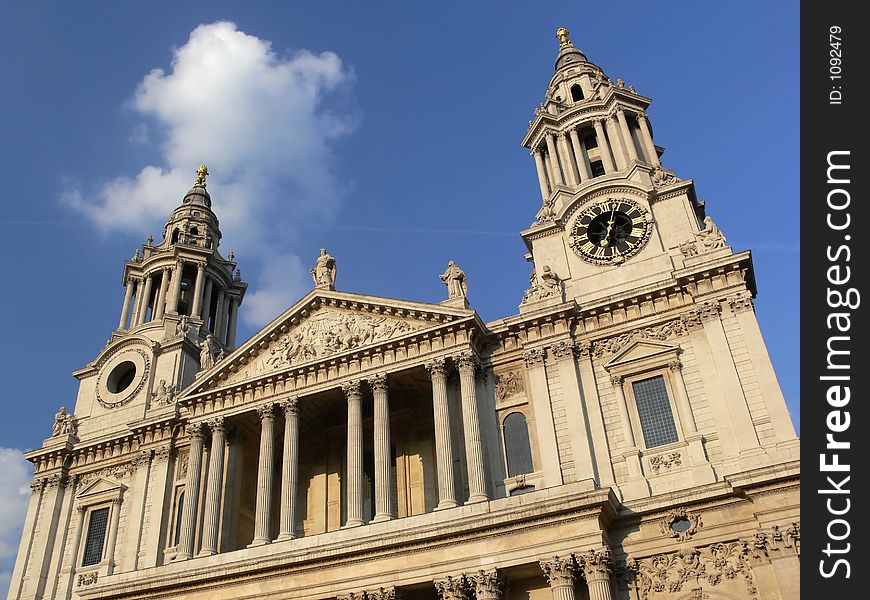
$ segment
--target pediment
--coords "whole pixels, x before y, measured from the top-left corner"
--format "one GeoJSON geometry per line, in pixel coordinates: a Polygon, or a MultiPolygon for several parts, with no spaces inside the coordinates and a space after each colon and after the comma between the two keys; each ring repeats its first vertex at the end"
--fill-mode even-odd
{"type": "Polygon", "coordinates": [[[681,351],[680,346],[652,340],[643,339],[633,341],[613,355],[604,365],[607,370],[610,371],[618,367],[625,366],[658,359],[665,360],[669,358],[675,358],[681,351]]]}
{"type": "Polygon", "coordinates": [[[109,496],[120,495],[128,488],[123,484],[116,481],[112,481],[103,477],[98,477],[96,480],[88,484],[80,491],[75,495],[79,499],[83,499],[100,496],[109,496]]]}
{"type": "Polygon", "coordinates": [[[316,289],[281,315],[234,352],[207,372],[199,375],[198,380],[185,391],[185,395],[214,388],[218,381],[223,386],[318,362],[389,343],[462,320],[476,319],[474,310],[435,304],[411,302],[316,289]]]}

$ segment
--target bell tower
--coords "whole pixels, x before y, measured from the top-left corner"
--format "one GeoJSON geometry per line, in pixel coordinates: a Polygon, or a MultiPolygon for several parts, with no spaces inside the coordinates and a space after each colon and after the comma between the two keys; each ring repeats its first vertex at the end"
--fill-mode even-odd
{"type": "MultiPolygon", "coordinates": [[[[542,102],[536,109],[522,143],[533,155],[542,201],[531,227],[521,233],[529,251],[526,257],[535,265],[521,310],[529,310],[545,299],[550,303],[572,298],[585,303],[631,287],[658,283],[683,266],[685,243],[696,243],[703,230],[703,203],[697,201],[692,180],[683,181],[660,162],[664,149],[654,143],[652,127],[646,113],[651,101],[621,79],[614,81],[573,44],[566,29],[557,29],[559,48],[554,71],[542,102]]],[[[724,237],[719,235],[720,246],[724,248],[724,237]]]]}

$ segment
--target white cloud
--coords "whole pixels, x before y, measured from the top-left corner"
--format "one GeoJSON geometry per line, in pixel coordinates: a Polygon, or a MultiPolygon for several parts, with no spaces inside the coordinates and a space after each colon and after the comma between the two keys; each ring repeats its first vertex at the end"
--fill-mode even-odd
{"type": "Polygon", "coordinates": [[[130,141],[141,144],[155,139],[165,164],[145,166],[135,177],[118,177],[88,193],[75,183],[67,183],[60,201],[89,218],[102,232],[160,233],[166,219],[192,183],[195,167],[203,161],[210,167],[209,188],[222,226],[224,255],[233,248],[252,286],[243,308],[246,320],[258,325],[268,321],[306,289],[305,271],[285,240],[299,218],[333,215],[343,188],[335,172],[332,143],[356,128],[352,112],[334,107],[354,77],[335,53],[302,50],[290,56],[278,56],[269,42],[240,31],[231,21],[199,25],[183,46],[175,49],[170,70],[154,69],[143,78],[129,102],[130,108],[150,123],[135,126],[130,141]]]}
{"type": "Polygon", "coordinates": [[[0,597],[5,597],[7,592],[12,569],[17,552],[28,502],[31,494],[29,484],[32,478],[32,467],[23,457],[19,450],[0,447],[0,480],[3,484],[0,488],[0,597]]]}

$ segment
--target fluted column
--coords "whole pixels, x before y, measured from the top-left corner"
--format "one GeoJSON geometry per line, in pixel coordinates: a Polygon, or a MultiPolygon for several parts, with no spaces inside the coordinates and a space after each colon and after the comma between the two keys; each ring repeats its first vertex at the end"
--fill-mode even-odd
{"type": "Polygon", "coordinates": [[[201,422],[187,425],[186,433],[190,441],[188,464],[183,510],[178,549],[175,560],[184,560],[193,557],[197,505],[202,465],[203,435],[201,422]]]}
{"type": "Polygon", "coordinates": [[[206,497],[205,501],[202,540],[199,556],[209,556],[217,553],[217,540],[220,521],[220,505],[223,486],[223,478],[224,454],[226,439],[226,434],[223,417],[217,417],[207,422],[212,432],[211,445],[209,455],[209,465],[206,489],[206,497]]]}
{"type": "Polygon", "coordinates": [[[571,144],[574,154],[575,161],[578,167],[580,182],[592,179],[591,168],[586,154],[585,147],[576,129],[571,129],[569,133],[571,144]]]}
{"type": "Polygon", "coordinates": [[[213,287],[213,280],[207,273],[205,276],[205,281],[203,299],[203,305],[201,311],[201,317],[203,321],[202,329],[208,330],[208,323],[210,316],[212,291],[213,287]]]}
{"type": "Polygon", "coordinates": [[[596,134],[596,138],[605,172],[607,174],[614,172],[616,169],[613,160],[609,142],[605,134],[603,123],[603,119],[596,119],[593,124],[596,134]]]}
{"type": "Polygon", "coordinates": [[[254,533],[254,538],[249,547],[267,544],[271,542],[270,531],[273,476],[272,469],[274,457],[274,413],[272,404],[266,404],[257,409],[261,424],[260,446],[259,455],[254,533]]]}
{"type": "Polygon", "coordinates": [[[347,519],[344,527],[356,527],[364,524],[363,515],[364,491],[363,454],[363,433],[360,386],[359,381],[353,381],[342,385],[347,401],[348,418],[347,425],[347,476],[346,497],[347,519]]]}
{"type": "Polygon", "coordinates": [[[576,566],[571,556],[564,558],[554,555],[553,559],[539,562],[540,566],[544,573],[550,586],[553,600],[576,600],[577,596],[575,585],[576,570],[576,566]]]}
{"type": "Polygon", "coordinates": [[[553,177],[550,182],[560,185],[565,184],[561,172],[557,152],[554,133],[550,132],[545,135],[551,170],[553,177]]]}
{"type": "Polygon", "coordinates": [[[431,377],[433,394],[433,410],[434,414],[436,457],[439,503],[435,510],[441,510],[457,506],[455,491],[453,464],[453,455],[450,434],[450,424],[447,397],[445,359],[437,359],[425,365],[431,377]]]}
{"type": "Polygon", "coordinates": [[[136,324],[138,325],[143,324],[146,320],[149,300],[153,284],[153,276],[149,274],[144,277],[145,282],[142,299],[139,305],[138,312],[136,316],[136,324]]]}
{"type": "Polygon", "coordinates": [[[282,480],[280,515],[280,529],[277,541],[296,538],[295,529],[299,451],[299,429],[298,420],[299,414],[298,401],[297,397],[291,397],[279,403],[279,407],[283,410],[285,421],[284,442],[282,460],[282,480]]]}
{"type": "Polygon", "coordinates": [[[454,361],[459,369],[465,443],[467,472],[469,487],[469,496],[468,503],[482,502],[488,500],[479,419],[476,398],[475,373],[478,366],[476,358],[469,352],[455,357],[454,361]]]}
{"type": "Polygon", "coordinates": [[[606,120],[605,125],[609,142],[610,142],[617,168],[621,171],[625,170],[628,164],[628,161],[625,148],[618,129],[618,125],[614,116],[610,115],[606,120]]]}
{"type": "Polygon", "coordinates": [[[182,261],[178,261],[173,270],[172,275],[172,289],[168,307],[165,313],[172,315],[178,314],[178,301],[179,301],[184,265],[182,261]]]}
{"type": "Polygon", "coordinates": [[[612,561],[610,552],[607,548],[599,550],[591,550],[577,556],[577,561],[586,581],[589,594],[589,600],[612,600],[612,590],[610,582],[610,575],[612,568],[612,561]]]}
{"type": "Polygon", "coordinates": [[[642,140],[647,156],[647,162],[654,166],[660,166],[661,164],[655,147],[650,129],[646,118],[643,113],[636,113],[636,119],[641,135],[642,140]]]}
{"type": "Polygon", "coordinates": [[[476,573],[466,577],[471,586],[475,594],[476,600],[500,600],[503,591],[504,583],[502,578],[496,569],[486,570],[481,569],[476,573]]]}
{"type": "Polygon", "coordinates": [[[135,284],[133,277],[129,277],[126,279],[124,299],[120,318],[118,328],[120,330],[126,329],[129,316],[129,313],[133,290],[135,284]]]}
{"type": "Polygon", "coordinates": [[[229,303],[229,321],[226,345],[231,348],[235,348],[235,343],[237,323],[237,319],[239,304],[239,299],[235,297],[231,297],[229,303]]]}
{"type": "Polygon", "coordinates": [[[549,197],[550,192],[545,165],[541,150],[539,148],[535,148],[532,152],[535,162],[539,184],[543,200],[546,201],[549,197]]]}
{"type": "Polygon", "coordinates": [[[621,108],[616,111],[617,118],[626,148],[627,152],[627,158],[635,161],[639,160],[639,158],[631,132],[624,112],[621,108]]]}
{"type": "Polygon", "coordinates": [[[215,312],[215,322],[214,335],[219,342],[223,344],[225,343],[226,326],[225,315],[225,298],[226,298],[224,290],[219,288],[215,312]]]}
{"type": "Polygon", "coordinates": [[[579,179],[573,163],[572,155],[573,153],[569,147],[569,143],[564,132],[560,132],[558,135],[558,146],[562,160],[562,165],[564,166],[566,178],[569,184],[570,185],[575,186],[579,184],[579,179]]]}
{"type": "Polygon", "coordinates": [[[170,269],[167,267],[162,268],[161,282],[154,310],[154,319],[162,319],[165,311],[166,298],[170,283],[170,269]]]}
{"type": "Polygon", "coordinates": [[[374,416],[373,420],[374,432],[374,458],[375,468],[374,473],[375,507],[376,511],[372,522],[386,521],[393,518],[391,506],[391,449],[389,404],[386,374],[380,373],[369,379],[369,384],[372,390],[374,398],[374,416]]]}
{"type": "Polygon", "coordinates": [[[201,310],[205,268],[205,263],[197,263],[197,272],[193,295],[193,303],[191,313],[192,318],[199,318],[201,310]]]}

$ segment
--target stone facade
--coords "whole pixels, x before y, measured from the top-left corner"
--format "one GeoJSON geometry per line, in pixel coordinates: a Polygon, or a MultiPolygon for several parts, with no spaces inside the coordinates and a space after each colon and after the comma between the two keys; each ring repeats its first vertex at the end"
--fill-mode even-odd
{"type": "Polygon", "coordinates": [[[44,446],[26,454],[37,470],[8,598],[216,598],[566,600],[786,599],[800,594],[799,444],[753,311],[754,281],[750,253],[733,251],[694,193],[694,185],[663,167],[645,113],[651,100],[604,74],[558,30],[560,45],[554,76],[522,142],[533,154],[543,200],[532,225],[522,233],[533,271],[516,315],[485,324],[466,301],[471,279],[452,261],[441,278],[448,286],[446,301],[433,305],[336,291],[336,260],[323,249],[311,272],[315,288],[251,339],[235,347],[236,316],[246,290],[231,252],[225,259],[217,250],[221,236],[201,166],[195,184],[168,220],[161,244],[150,241],[124,267],[125,294],[118,328],[93,361],[75,374],[81,383],[73,411],[60,410],[44,446]]]}

